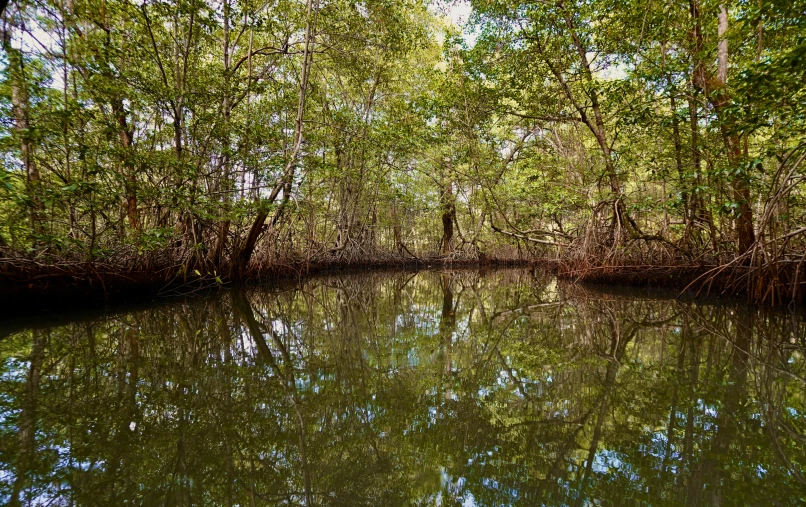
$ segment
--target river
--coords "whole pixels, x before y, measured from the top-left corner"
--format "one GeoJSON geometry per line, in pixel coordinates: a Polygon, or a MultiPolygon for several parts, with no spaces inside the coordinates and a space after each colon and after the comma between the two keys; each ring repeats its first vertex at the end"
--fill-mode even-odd
{"type": "Polygon", "coordinates": [[[58,320],[36,317],[0,330],[0,503],[15,505],[614,505],[794,505],[806,502],[806,321],[802,313],[759,309],[733,301],[674,299],[675,294],[574,285],[548,275],[520,270],[464,271],[397,272],[318,277],[274,287],[228,290],[58,320]]]}

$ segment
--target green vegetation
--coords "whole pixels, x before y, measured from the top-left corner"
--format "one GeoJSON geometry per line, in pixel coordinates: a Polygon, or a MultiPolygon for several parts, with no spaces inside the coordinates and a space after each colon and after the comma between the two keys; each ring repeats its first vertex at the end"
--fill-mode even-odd
{"type": "Polygon", "coordinates": [[[0,276],[18,286],[44,283],[51,276],[126,274],[131,280],[165,281],[177,276],[225,280],[262,276],[284,267],[434,260],[552,259],[568,277],[618,276],[650,266],[674,273],[695,270],[729,291],[747,291],[755,299],[774,303],[803,298],[806,275],[806,202],[803,165],[806,121],[806,3],[802,0],[652,2],[648,0],[540,1],[472,0],[469,20],[460,26],[447,21],[443,4],[421,0],[348,1],[344,0],[270,1],[12,0],[2,14],[0,221],[0,276]]]}

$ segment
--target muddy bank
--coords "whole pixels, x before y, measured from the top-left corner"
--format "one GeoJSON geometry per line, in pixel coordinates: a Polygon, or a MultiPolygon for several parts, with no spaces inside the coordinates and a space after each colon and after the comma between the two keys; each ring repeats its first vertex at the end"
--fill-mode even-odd
{"type": "Polygon", "coordinates": [[[678,289],[682,290],[687,288],[692,289],[701,287],[697,282],[715,268],[715,266],[653,266],[649,265],[631,266],[605,266],[580,270],[569,269],[561,263],[552,263],[552,270],[561,278],[578,282],[612,285],[628,285],[678,289]]]}
{"type": "Polygon", "coordinates": [[[111,304],[145,301],[158,297],[177,297],[193,295],[223,287],[264,283],[279,283],[284,281],[329,274],[389,270],[407,270],[463,268],[527,267],[535,263],[525,259],[510,258],[464,259],[457,260],[438,257],[371,260],[361,262],[289,262],[253,267],[243,277],[235,279],[195,270],[178,270],[174,267],[165,267],[151,271],[132,269],[112,269],[107,266],[86,264],[30,265],[22,269],[11,269],[0,262],[0,301],[6,313],[40,311],[59,309],[102,307],[111,304]]]}
{"type": "Polygon", "coordinates": [[[720,265],[638,265],[602,266],[575,268],[561,262],[551,262],[551,269],[559,278],[576,282],[605,285],[625,285],[674,289],[694,296],[703,295],[745,298],[749,302],[770,306],[793,305],[802,305],[805,301],[801,284],[797,283],[800,273],[793,269],[785,267],[771,271],[768,266],[747,265],[733,262],[720,265]]]}
{"type": "Polygon", "coordinates": [[[148,270],[140,268],[122,269],[106,264],[81,263],[49,265],[31,263],[20,269],[20,264],[5,264],[0,259],[0,300],[7,315],[105,308],[112,305],[148,302],[156,298],[171,298],[192,296],[226,287],[255,284],[278,284],[303,278],[342,273],[359,273],[368,271],[442,269],[478,269],[506,267],[521,267],[552,273],[560,279],[583,284],[661,288],[681,293],[685,291],[690,298],[702,295],[744,298],[749,301],[775,306],[795,301],[802,305],[803,298],[785,298],[788,287],[778,280],[761,285],[759,275],[751,266],[679,265],[639,265],[575,267],[559,260],[512,258],[452,259],[434,257],[369,259],[362,262],[331,261],[311,262],[291,261],[251,266],[247,273],[241,278],[224,277],[194,269],[189,270],[173,265],[148,270]]]}

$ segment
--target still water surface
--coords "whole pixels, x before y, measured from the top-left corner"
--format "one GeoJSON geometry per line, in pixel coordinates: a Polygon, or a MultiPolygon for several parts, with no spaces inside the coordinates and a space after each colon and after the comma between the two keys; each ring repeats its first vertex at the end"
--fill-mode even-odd
{"type": "Polygon", "coordinates": [[[6,331],[0,341],[0,503],[14,505],[621,505],[796,505],[806,503],[806,325],[802,315],[762,311],[737,304],[682,301],[639,293],[623,294],[559,283],[550,276],[510,270],[483,274],[466,271],[352,275],[314,279],[282,288],[223,292],[211,297],[174,301],[55,326],[6,331]]]}

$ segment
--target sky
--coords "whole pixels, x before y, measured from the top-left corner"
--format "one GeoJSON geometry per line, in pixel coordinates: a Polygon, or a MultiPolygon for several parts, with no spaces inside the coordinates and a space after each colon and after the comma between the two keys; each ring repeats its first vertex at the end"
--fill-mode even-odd
{"type": "MultiPolygon", "coordinates": [[[[436,2],[436,11],[442,13],[448,21],[461,30],[472,12],[472,8],[469,0],[446,0],[441,2],[436,2]]],[[[466,30],[462,30],[463,37],[468,46],[472,46],[475,42],[477,35],[466,30]]],[[[439,43],[442,44],[442,38],[440,33],[437,37],[439,43]]]]}
{"type": "Polygon", "coordinates": [[[466,0],[458,0],[451,3],[448,8],[448,16],[451,22],[455,25],[461,27],[464,22],[466,22],[472,10],[470,3],[466,0]]]}

